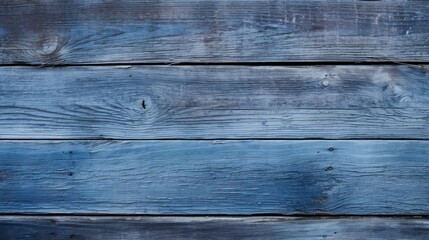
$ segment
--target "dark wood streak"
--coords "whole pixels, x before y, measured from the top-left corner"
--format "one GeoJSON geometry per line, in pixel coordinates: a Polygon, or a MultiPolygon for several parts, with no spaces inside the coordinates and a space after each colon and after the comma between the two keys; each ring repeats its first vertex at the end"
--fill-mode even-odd
{"type": "Polygon", "coordinates": [[[231,1],[227,0],[121,1],[73,0],[47,1],[40,0],[16,1],[2,0],[0,10],[0,64],[24,63],[31,64],[115,63],[158,62],[241,62],[338,61],[342,62],[369,61],[429,61],[429,2],[401,0],[390,1],[318,0],[307,1],[295,0],[280,1],[248,0],[231,1]]]}
{"type": "Polygon", "coordinates": [[[111,239],[119,240],[162,239],[243,239],[262,240],[269,239],[273,240],[294,239],[346,239],[350,240],[365,239],[426,239],[429,233],[429,223],[428,219],[408,218],[299,218],[277,217],[144,217],[21,217],[1,216],[0,221],[0,238],[20,240],[29,239],[84,239],[88,240],[111,239]]]}
{"type": "Polygon", "coordinates": [[[174,138],[179,139],[254,138],[410,138],[427,139],[429,135],[429,83],[428,66],[382,66],[311,66],[277,67],[213,66],[79,67],[51,68],[9,67],[0,68],[0,138],[15,139],[41,138],[72,139],[92,138],[145,139],[174,138]]]}
{"type": "Polygon", "coordinates": [[[188,214],[250,214],[261,213],[308,214],[428,214],[429,148],[429,141],[296,141],[0,141],[0,213],[63,213],[188,214]]]}

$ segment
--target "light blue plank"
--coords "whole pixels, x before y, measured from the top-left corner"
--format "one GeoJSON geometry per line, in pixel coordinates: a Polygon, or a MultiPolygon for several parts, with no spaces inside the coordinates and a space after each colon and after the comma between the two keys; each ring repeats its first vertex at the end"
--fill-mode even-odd
{"type": "Polygon", "coordinates": [[[173,138],[177,139],[262,138],[407,138],[429,139],[429,66],[395,66],[381,65],[377,66],[305,66],[283,67],[207,66],[190,66],[76,67],[54,68],[10,67],[0,68],[0,138],[15,139],[41,138],[70,139],[94,138],[145,139],[173,138]]]}
{"type": "Polygon", "coordinates": [[[429,183],[429,141],[57,141],[0,141],[0,213],[99,213],[182,214],[242,214],[265,213],[300,214],[428,214],[429,183]]]}
{"type": "Polygon", "coordinates": [[[0,10],[0,63],[7,64],[13,63],[48,64],[132,62],[234,62],[345,61],[349,62],[364,61],[429,61],[429,1],[419,1],[397,0],[392,1],[314,0],[309,1],[295,0],[270,1],[262,0],[177,0],[159,1],[149,0],[101,1],[97,0],[25,1],[14,1],[2,0],[0,10]]]}

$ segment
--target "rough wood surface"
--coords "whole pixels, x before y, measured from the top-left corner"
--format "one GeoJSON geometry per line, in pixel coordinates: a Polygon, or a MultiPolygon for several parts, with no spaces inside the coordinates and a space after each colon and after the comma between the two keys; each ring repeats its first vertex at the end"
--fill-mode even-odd
{"type": "Polygon", "coordinates": [[[0,68],[0,138],[14,139],[33,138],[78,139],[87,138],[147,139],[173,138],[177,139],[264,138],[408,138],[428,139],[429,133],[429,66],[392,66],[382,65],[378,66],[322,66],[264,67],[228,66],[174,66],[118,67],[106,66],[50,68],[10,67],[0,68]]]}
{"type": "Polygon", "coordinates": [[[260,213],[307,214],[428,214],[429,141],[296,141],[0,141],[0,213],[84,213],[167,214],[249,214],[260,213]]]}
{"type": "Polygon", "coordinates": [[[336,239],[343,240],[378,239],[382,240],[389,239],[417,239],[426,240],[429,233],[429,223],[428,219],[408,218],[299,218],[275,217],[142,217],[53,217],[26,217],[0,216],[0,238],[17,240],[26,239],[84,239],[88,240],[109,239],[121,240],[162,239],[242,239],[263,240],[268,239],[272,240],[297,239],[336,239]]]}
{"type": "Polygon", "coordinates": [[[38,0],[24,0],[16,1],[2,0],[0,10],[0,63],[5,64],[21,63],[38,64],[50,64],[132,62],[259,62],[321,61],[429,61],[429,1],[391,0],[387,1],[321,0],[304,1],[300,0],[269,1],[263,0],[212,0],[136,1],[62,0],[58,1],[38,0]]]}

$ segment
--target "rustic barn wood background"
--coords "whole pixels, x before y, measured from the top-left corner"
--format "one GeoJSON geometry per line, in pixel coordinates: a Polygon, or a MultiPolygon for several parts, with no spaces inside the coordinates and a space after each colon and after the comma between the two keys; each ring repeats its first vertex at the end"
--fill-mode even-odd
{"type": "Polygon", "coordinates": [[[116,1],[92,0],[0,0],[0,239],[428,239],[429,232],[429,1],[390,0],[380,1],[332,0],[133,0],[116,1]]]}

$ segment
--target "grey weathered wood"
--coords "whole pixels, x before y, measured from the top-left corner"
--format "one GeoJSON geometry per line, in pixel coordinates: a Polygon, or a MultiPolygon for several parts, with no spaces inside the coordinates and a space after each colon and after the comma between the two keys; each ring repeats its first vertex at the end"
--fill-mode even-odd
{"type": "Polygon", "coordinates": [[[0,67],[0,138],[108,138],[131,139],[175,138],[192,139],[235,138],[412,138],[427,139],[429,135],[429,66],[383,66],[306,66],[284,67],[208,66],[84,67],[47,68],[13,67],[0,67]]]}
{"type": "Polygon", "coordinates": [[[429,183],[429,141],[282,141],[88,141],[0,141],[0,213],[79,213],[204,214],[251,214],[255,213],[310,214],[320,213],[333,214],[428,214],[429,183]]]}
{"type": "Polygon", "coordinates": [[[254,239],[268,240],[301,239],[329,239],[352,240],[357,239],[419,239],[426,240],[429,233],[429,220],[416,218],[375,218],[371,217],[361,218],[304,218],[272,217],[139,217],[51,217],[30,217],[0,216],[0,239],[28,239],[85,239],[89,240],[110,239],[120,240],[155,239],[254,239]]]}
{"type": "Polygon", "coordinates": [[[263,0],[225,0],[123,1],[75,0],[48,1],[44,0],[18,1],[2,0],[0,10],[0,63],[40,63],[49,64],[127,62],[252,62],[256,61],[273,62],[306,61],[429,61],[429,1],[391,0],[387,1],[321,0],[304,1],[300,0],[269,1],[263,0]]]}

